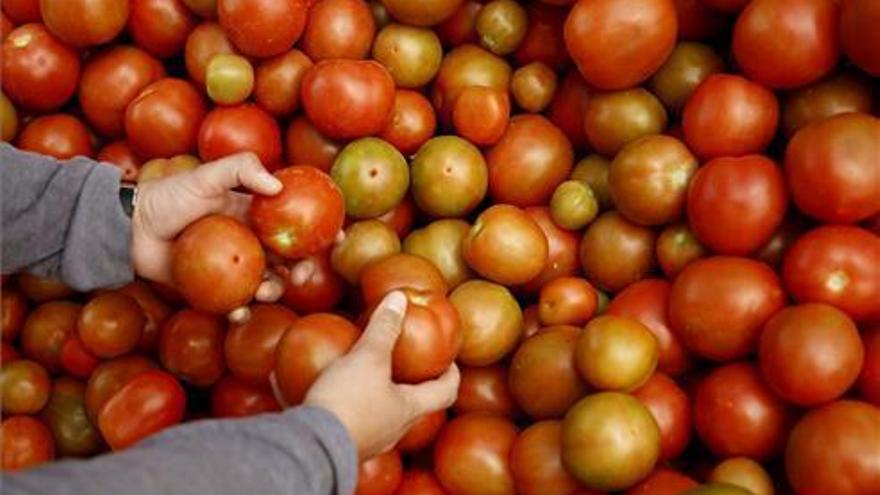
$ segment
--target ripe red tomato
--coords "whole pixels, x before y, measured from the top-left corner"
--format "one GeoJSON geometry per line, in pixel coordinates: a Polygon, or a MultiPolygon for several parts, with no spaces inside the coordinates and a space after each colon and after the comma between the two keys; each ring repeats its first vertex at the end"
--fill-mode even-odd
{"type": "Polygon", "coordinates": [[[290,276],[285,277],[285,290],[281,300],[283,304],[298,312],[305,313],[326,312],[337,306],[344,296],[345,286],[343,279],[332,269],[329,250],[298,261],[290,268],[290,276]]]}
{"type": "Polygon", "coordinates": [[[880,406],[880,325],[876,325],[862,334],[865,355],[864,360],[864,365],[861,372],[858,383],[858,389],[861,397],[876,406],[880,406]]]}
{"type": "Polygon", "coordinates": [[[777,131],[779,116],[779,105],[775,95],[764,87],[741,76],[725,74],[712,74],[698,86],[686,103],[683,112],[683,130],[687,144],[699,158],[708,159],[723,156],[739,156],[764,151],[777,131]]]}
{"type": "Polygon", "coordinates": [[[665,468],[658,468],[645,479],[633,487],[626,491],[624,495],[680,495],[700,485],[695,480],[679,472],[665,468]]]}
{"type": "Polygon", "coordinates": [[[136,355],[131,355],[104,362],[97,367],[89,378],[84,394],[84,405],[88,416],[92,423],[97,423],[98,417],[107,401],[132,379],[147,371],[155,370],[159,367],[152,361],[142,356],[136,355]]]}
{"type": "Polygon", "coordinates": [[[135,299],[142,308],[147,319],[138,347],[142,351],[150,353],[156,351],[159,329],[162,324],[172,313],[172,308],[151,289],[149,285],[141,281],[135,281],[119,289],[123,293],[135,299]]]}
{"type": "Polygon", "coordinates": [[[374,18],[369,5],[363,0],[325,0],[315,4],[308,12],[308,19],[302,37],[301,46],[304,52],[315,61],[330,59],[364,59],[370,51],[376,30],[374,18]]]}
{"type": "Polygon", "coordinates": [[[448,423],[441,432],[434,449],[434,469],[438,479],[450,495],[483,495],[489,493],[500,495],[514,495],[516,491],[509,460],[511,449],[518,434],[517,428],[511,421],[499,416],[477,413],[461,415],[448,423]]]}
{"type": "Polygon", "coordinates": [[[395,95],[391,119],[379,136],[393,145],[404,155],[410,155],[418,151],[420,147],[434,135],[436,128],[436,116],[430,101],[420,93],[412,90],[397,89],[395,95]]]}
{"type": "Polygon", "coordinates": [[[282,117],[287,115],[298,109],[300,105],[300,94],[301,84],[306,72],[313,66],[312,60],[301,51],[294,49],[288,52],[263,62],[257,67],[255,75],[254,99],[260,106],[275,116],[282,117]]]}
{"type": "Polygon", "coordinates": [[[305,116],[298,116],[292,120],[285,134],[286,162],[294,164],[308,164],[327,172],[331,170],[335,158],[342,148],[341,144],[322,135],[305,116]]]}
{"type": "Polygon", "coordinates": [[[196,18],[190,10],[179,0],[131,0],[130,5],[130,14],[128,20],[128,30],[134,40],[135,44],[161,59],[167,59],[181,52],[190,33],[196,26],[196,18]]]}
{"type": "Polygon", "coordinates": [[[275,366],[276,349],[282,336],[298,317],[295,313],[284,307],[276,304],[258,304],[251,307],[251,317],[246,323],[231,324],[224,343],[226,362],[230,372],[238,379],[251,384],[265,386],[269,385],[269,377],[275,366]]]}
{"type": "Polygon", "coordinates": [[[880,255],[880,237],[864,229],[856,227],[827,225],[811,230],[796,240],[784,256],[782,272],[786,288],[793,298],[800,302],[824,302],[844,311],[857,322],[880,315],[880,255]]]}
{"type": "Polygon", "coordinates": [[[527,293],[536,293],[546,284],[558,277],[576,276],[580,270],[580,265],[578,257],[579,237],[577,233],[561,228],[555,224],[551,217],[549,208],[545,206],[531,207],[524,210],[543,232],[547,240],[548,249],[547,262],[539,275],[520,288],[527,293]]]}
{"type": "Polygon", "coordinates": [[[41,22],[40,0],[4,0],[2,8],[5,13],[9,16],[12,21],[19,25],[23,24],[41,22]]]}
{"type": "Polygon", "coordinates": [[[255,57],[266,58],[278,55],[289,50],[300,37],[305,27],[308,11],[308,3],[303,0],[218,0],[217,7],[219,22],[237,48],[243,53],[255,57]],[[241,20],[247,18],[247,23],[241,20]]]}
{"type": "Polygon", "coordinates": [[[29,122],[18,136],[17,145],[20,149],[34,152],[54,157],[61,160],[65,160],[78,156],[84,156],[89,157],[93,155],[91,135],[83,123],[77,118],[67,114],[55,114],[36,118],[29,122]]]}
{"type": "Polygon", "coordinates": [[[564,27],[565,42],[571,56],[583,76],[590,84],[606,90],[621,89],[637,85],[647,79],[660,67],[674,47],[677,33],[677,20],[675,6],[671,0],[579,0],[569,14],[564,27]]]}
{"type": "Polygon", "coordinates": [[[183,418],[186,406],[186,394],[179,382],[170,374],[160,371],[147,371],[131,380],[106,402],[99,415],[97,422],[104,439],[113,450],[122,450],[155,433],[180,422],[183,418]]]}
{"type": "Polygon", "coordinates": [[[225,369],[224,362],[224,348],[225,326],[221,317],[190,309],[184,309],[167,319],[160,330],[158,350],[160,360],[164,368],[182,380],[199,387],[206,387],[216,382],[222,375],[225,369]]]}
{"type": "Polygon", "coordinates": [[[776,88],[791,88],[805,85],[817,80],[832,70],[837,63],[840,53],[840,44],[838,32],[840,13],[838,2],[831,0],[752,0],[740,14],[733,30],[732,51],[741,69],[753,80],[761,84],[776,88]]]}
{"type": "Polygon", "coordinates": [[[659,427],[661,438],[660,462],[667,461],[677,458],[683,452],[690,442],[692,434],[692,415],[690,401],[687,394],[668,375],[658,372],[651,376],[648,381],[631,394],[638,399],[650,410],[659,427]]]}
{"type": "Polygon", "coordinates": [[[170,157],[194,152],[196,148],[198,133],[206,112],[204,100],[197,90],[188,82],[182,79],[164,78],[146,86],[128,106],[125,113],[125,129],[129,142],[138,154],[145,159],[160,157],[170,157]]]}
{"type": "Polygon", "coordinates": [[[502,89],[479,86],[470,86],[463,88],[452,106],[452,121],[457,133],[462,137],[477,145],[487,146],[496,144],[503,136],[508,126],[510,119],[510,100],[507,88],[502,89]]]}
{"type": "Polygon", "coordinates": [[[763,379],[755,366],[747,363],[736,363],[717,368],[699,383],[693,400],[694,414],[694,424],[701,440],[716,456],[723,457],[745,456],[760,460],[766,460],[781,452],[793,418],[793,412],[788,405],[773,392],[763,379]]]}
{"type": "Polygon", "coordinates": [[[567,11],[562,8],[541,3],[534,3],[527,6],[529,24],[525,36],[514,54],[519,64],[523,66],[536,61],[542,62],[554,70],[564,66],[569,59],[563,34],[567,11]]]}
{"type": "Polygon", "coordinates": [[[146,321],[144,313],[139,304],[132,298],[120,292],[109,291],[94,298],[87,303],[81,311],[77,325],[77,333],[85,348],[96,357],[106,359],[121,356],[133,350],[140,340],[146,321]]]}
{"type": "Polygon", "coordinates": [[[312,123],[318,131],[330,138],[348,140],[380,133],[387,125],[392,115],[394,103],[394,81],[384,66],[374,61],[342,60],[325,60],[317,64],[308,71],[303,79],[301,96],[304,109],[312,123]]]}
{"type": "Polygon", "coordinates": [[[533,424],[521,432],[512,446],[510,457],[510,469],[516,485],[517,490],[520,495],[572,495],[577,489],[579,485],[567,472],[562,464],[561,447],[561,423],[557,421],[542,421],[533,424]]]}
{"type": "Polygon", "coordinates": [[[2,470],[7,473],[32,468],[53,460],[55,455],[54,450],[54,443],[51,432],[43,423],[36,419],[28,416],[16,416],[4,419],[0,428],[0,442],[2,444],[2,470]]]}
{"type": "Polygon", "coordinates": [[[400,454],[396,449],[376,456],[361,463],[358,475],[358,482],[354,495],[393,495],[402,481],[403,467],[400,454]]]}
{"type": "Polygon", "coordinates": [[[200,85],[204,85],[206,80],[206,69],[209,62],[215,55],[224,54],[234,54],[238,53],[221,27],[215,22],[204,22],[192,30],[188,36],[184,50],[184,61],[190,78],[200,85]]]}
{"type": "Polygon", "coordinates": [[[446,294],[448,290],[448,285],[440,272],[432,263],[421,257],[405,253],[398,253],[366,267],[361,274],[361,286],[364,303],[369,306],[376,304],[389,292],[400,289],[409,289],[420,292],[446,294]]]}
{"type": "Polygon", "coordinates": [[[593,315],[599,302],[596,291],[591,284],[582,278],[572,277],[559,277],[548,283],[541,289],[539,303],[539,317],[542,324],[547,325],[584,325],[593,315]]]}
{"type": "Polygon", "coordinates": [[[850,60],[863,69],[874,76],[880,76],[880,32],[875,28],[880,18],[880,5],[871,0],[849,0],[841,4],[840,32],[843,50],[850,60]]]}
{"type": "Polygon", "coordinates": [[[456,401],[452,407],[455,412],[460,415],[468,413],[485,413],[511,417],[515,416],[517,412],[517,406],[511,394],[508,384],[506,368],[500,365],[493,365],[484,367],[462,367],[460,384],[456,401]]]}
{"type": "Polygon", "coordinates": [[[200,157],[205,161],[212,161],[235,153],[247,151],[255,153],[266,168],[271,171],[279,168],[282,152],[281,132],[278,124],[273,117],[256,105],[249,103],[231,107],[217,107],[206,115],[198,134],[198,148],[200,157]]]}
{"type": "Polygon", "coordinates": [[[0,300],[2,300],[2,308],[0,308],[0,318],[2,330],[2,337],[3,341],[14,341],[18,335],[27,313],[27,301],[20,291],[15,290],[4,283],[0,295],[0,300]]]}
{"type": "Polygon", "coordinates": [[[686,346],[697,355],[718,361],[729,361],[747,356],[755,350],[764,323],[785,305],[785,297],[779,278],[767,265],[747,258],[725,257],[711,257],[695,261],[687,266],[673,282],[669,302],[669,316],[671,325],[686,346]]]}
{"type": "Polygon", "coordinates": [[[588,144],[584,129],[584,117],[589,99],[590,90],[579,73],[575,70],[569,70],[559,85],[549,106],[548,117],[557,127],[564,132],[574,147],[582,150],[588,144]]]}
{"type": "Polygon", "coordinates": [[[396,448],[402,452],[411,453],[421,451],[433,444],[440,431],[447,421],[446,410],[441,410],[423,416],[410,426],[406,433],[398,442],[396,448]]]}
{"type": "Polygon", "coordinates": [[[268,385],[258,386],[241,381],[233,375],[225,375],[212,387],[211,400],[211,416],[221,418],[247,417],[270,412],[279,412],[281,408],[268,385]]]}
{"type": "Polygon", "coordinates": [[[62,346],[59,359],[60,359],[61,368],[68,374],[76,378],[87,379],[97,367],[100,363],[99,359],[86,348],[82,341],[76,334],[72,334],[67,339],[62,346]]]}
{"type": "Polygon", "coordinates": [[[60,353],[61,347],[70,334],[75,332],[79,315],[82,308],[80,305],[65,301],[55,301],[40,305],[27,316],[20,334],[20,345],[23,354],[41,364],[51,373],[57,372],[60,367],[60,353]]]}
{"type": "Polygon", "coordinates": [[[129,15],[129,0],[123,0],[40,0],[40,8],[42,16],[47,28],[60,39],[71,45],[81,47],[103,44],[110,41],[118,35],[124,28],[129,15]]]}
{"type": "Polygon", "coordinates": [[[13,101],[27,108],[43,112],[55,110],[65,104],[75,93],[80,78],[80,64],[79,55],[70,47],[56,39],[42,24],[28,24],[11,31],[3,42],[2,63],[2,91],[13,101]]]}
{"type": "Polygon", "coordinates": [[[548,244],[541,228],[521,209],[511,205],[497,204],[486,209],[477,218],[462,245],[462,253],[469,266],[486,278],[495,282],[507,285],[523,284],[532,280],[542,272],[546,264],[548,244]]]}
{"type": "Polygon", "coordinates": [[[710,0],[674,0],[678,23],[678,38],[684,40],[701,40],[709,38],[724,30],[727,26],[727,19],[722,13],[708,5],[710,0]]]}
{"type": "Polygon", "coordinates": [[[718,254],[744,256],[752,253],[767,243],[783,222],[788,202],[785,180],[781,170],[772,160],[760,155],[751,155],[739,158],[715,158],[699,168],[690,183],[687,199],[687,212],[692,230],[701,243],[718,254]]]}
{"type": "Polygon", "coordinates": [[[123,182],[133,183],[137,182],[139,175],[142,161],[135,153],[127,141],[116,141],[107,145],[97,153],[96,158],[99,161],[116,167],[120,170],[123,182]]]}
{"type": "Polygon", "coordinates": [[[417,383],[436,378],[446,371],[458,355],[462,344],[461,321],[455,308],[443,294],[435,292],[423,292],[406,288],[405,292],[409,302],[403,323],[403,327],[392,354],[392,376],[394,381],[404,383],[417,383]]]}
{"type": "Polygon", "coordinates": [[[437,479],[431,472],[419,469],[412,469],[403,473],[402,481],[395,495],[447,495],[437,479]]]}

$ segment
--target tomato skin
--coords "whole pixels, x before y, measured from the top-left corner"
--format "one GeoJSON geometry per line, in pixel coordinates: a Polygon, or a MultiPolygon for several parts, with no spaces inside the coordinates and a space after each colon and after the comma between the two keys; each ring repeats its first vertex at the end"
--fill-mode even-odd
{"type": "Polygon", "coordinates": [[[128,30],[136,44],[158,58],[167,59],[181,52],[190,33],[196,27],[196,18],[190,10],[179,0],[131,0],[130,5],[130,14],[128,20],[128,30]]]}
{"type": "Polygon", "coordinates": [[[405,253],[398,253],[369,265],[361,272],[361,285],[363,301],[368,306],[377,304],[385,295],[394,290],[409,289],[420,292],[446,294],[449,290],[448,285],[439,270],[429,261],[421,257],[405,253]]]}
{"type": "Polygon", "coordinates": [[[243,104],[231,107],[217,107],[206,115],[198,134],[198,148],[200,157],[205,161],[213,161],[232,154],[247,151],[254,152],[268,170],[273,171],[279,167],[282,153],[281,132],[275,119],[265,111],[253,104],[243,104]]]}
{"type": "Polygon", "coordinates": [[[517,406],[510,392],[507,377],[507,369],[501,365],[492,365],[483,367],[472,367],[462,366],[461,371],[461,381],[456,401],[452,407],[456,414],[461,415],[469,413],[489,413],[513,418],[517,413],[517,406]]]}
{"type": "Polygon", "coordinates": [[[184,309],[167,319],[160,330],[158,348],[160,360],[164,368],[182,380],[199,387],[207,387],[216,382],[222,375],[225,369],[224,355],[225,326],[221,317],[190,309],[184,309]]]}
{"type": "Polygon", "coordinates": [[[240,380],[233,375],[224,375],[213,387],[211,397],[211,416],[219,418],[236,418],[252,416],[264,413],[279,412],[281,408],[269,387],[252,385],[240,380]]]}
{"type": "Polygon", "coordinates": [[[403,473],[402,481],[395,495],[447,495],[437,479],[432,472],[419,469],[412,469],[403,473]]]}
{"type": "Polygon", "coordinates": [[[541,421],[533,424],[521,432],[512,446],[510,458],[511,471],[518,491],[521,495],[570,495],[575,492],[579,485],[564,469],[561,456],[561,423],[557,421],[541,421]]]}
{"type": "Polygon", "coordinates": [[[403,467],[400,453],[395,449],[368,459],[361,463],[358,475],[358,483],[354,495],[392,495],[401,484],[403,473],[403,467]]]}
{"type": "Polygon", "coordinates": [[[880,325],[875,325],[873,329],[869,329],[862,335],[865,353],[864,364],[858,382],[858,389],[861,397],[876,406],[880,407],[880,325]]]}
{"type": "Polygon", "coordinates": [[[142,158],[168,157],[192,153],[196,148],[199,129],[206,112],[204,99],[188,81],[166,77],[146,86],[128,106],[125,113],[125,128],[130,144],[142,158]]]}
{"type": "Polygon", "coordinates": [[[3,10],[15,24],[19,25],[29,23],[42,22],[40,6],[40,0],[5,0],[3,3],[3,10]]]}
{"type": "Polygon", "coordinates": [[[516,426],[510,421],[502,417],[486,414],[473,413],[460,416],[448,423],[441,432],[434,449],[434,471],[444,488],[452,495],[482,495],[487,494],[512,495],[516,493],[509,460],[510,452],[518,433],[516,426]]]}
{"type": "Polygon", "coordinates": [[[330,260],[329,250],[299,261],[291,268],[292,277],[285,277],[285,290],[281,300],[283,304],[298,312],[305,313],[325,312],[333,309],[344,298],[345,285],[343,279],[333,270],[330,260]]]}
{"type": "Polygon", "coordinates": [[[510,101],[507,89],[503,90],[479,86],[473,86],[462,89],[452,108],[452,118],[453,124],[458,134],[477,145],[484,146],[494,145],[503,137],[510,121],[510,101]]]}
{"type": "Polygon", "coordinates": [[[840,44],[838,32],[840,7],[834,0],[752,0],[739,15],[733,31],[732,51],[740,67],[752,80],[774,88],[791,88],[811,83],[832,70],[837,63],[840,53],[840,44]]]}
{"type": "Polygon", "coordinates": [[[548,110],[548,118],[565,133],[575,149],[584,149],[588,143],[584,129],[584,118],[589,100],[590,89],[577,70],[568,71],[560,83],[555,93],[548,110]]]}
{"type": "Polygon", "coordinates": [[[876,26],[880,18],[880,7],[877,3],[870,0],[853,0],[841,3],[840,31],[843,50],[850,60],[870,74],[876,77],[880,75],[880,40],[876,26]]]}
{"type": "Polygon", "coordinates": [[[0,444],[2,444],[2,471],[8,474],[15,471],[33,468],[54,459],[54,442],[50,431],[43,423],[36,419],[28,416],[18,416],[4,419],[0,428],[0,444]]]}
{"type": "Polygon", "coordinates": [[[26,318],[20,333],[20,346],[23,354],[41,364],[51,373],[57,372],[60,368],[60,354],[62,345],[71,334],[75,332],[78,318],[82,308],[80,305],[64,301],[53,301],[41,305],[34,309],[26,318]]]}
{"type": "Polygon", "coordinates": [[[18,335],[24,322],[27,312],[27,301],[20,291],[13,289],[7,283],[3,283],[2,290],[0,297],[2,301],[2,309],[0,309],[0,321],[2,321],[2,341],[14,341],[18,335]]]}
{"type": "Polygon", "coordinates": [[[40,0],[40,8],[43,19],[48,29],[65,42],[78,47],[99,45],[110,41],[118,35],[124,28],[129,15],[129,0],[82,0],[78,1],[62,0],[40,0]]]}
{"type": "Polygon", "coordinates": [[[658,468],[642,481],[633,487],[626,491],[624,495],[680,495],[700,485],[695,480],[681,473],[665,468],[658,468]]]}
{"type": "Polygon", "coordinates": [[[76,378],[85,379],[89,377],[100,362],[98,358],[88,351],[77,335],[70,335],[61,347],[60,358],[61,368],[68,374],[76,378]]]}
{"type": "Polygon", "coordinates": [[[305,27],[308,10],[307,2],[303,0],[218,0],[218,14],[219,22],[237,48],[243,53],[255,57],[266,58],[278,55],[289,50],[302,34],[305,27]],[[249,22],[241,22],[245,18],[249,22]]]}
{"type": "Polygon", "coordinates": [[[180,422],[183,418],[186,407],[186,394],[180,383],[170,374],[160,371],[148,371],[131,380],[106,402],[98,417],[98,425],[105,440],[113,450],[122,450],[157,432],[180,422]]]}
{"type": "Polygon", "coordinates": [[[84,403],[87,414],[92,423],[97,423],[99,414],[108,400],[112,397],[127,383],[144,372],[159,368],[154,362],[142,356],[134,354],[101,363],[92,373],[87,383],[84,395],[84,403]]]}
{"type": "Polygon", "coordinates": [[[525,211],[539,227],[543,232],[547,240],[548,246],[547,262],[541,273],[520,288],[527,293],[537,293],[546,284],[558,277],[569,276],[577,276],[580,270],[580,264],[578,258],[579,237],[577,233],[561,228],[555,224],[550,214],[550,210],[545,206],[525,208],[525,211]]]}
{"type": "Polygon", "coordinates": [[[298,109],[300,105],[300,92],[302,80],[305,74],[313,65],[312,60],[301,51],[294,49],[286,53],[262,62],[256,69],[254,96],[255,101],[263,108],[273,115],[280,117],[288,115],[298,109]]]}
{"type": "Polygon", "coordinates": [[[836,115],[854,112],[865,114],[869,114],[874,105],[875,98],[870,87],[870,78],[862,73],[852,70],[845,70],[829,76],[815,83],[796,90],[787,97],[783,107],[782,124],[785,135],[789,138],[802,128],[814,123],[822,121],[836,115]]]}
{"type": "Polygon", "coordinates": [[[123,182],[135,183],[137,182],[142,161],[135,153],[127,141],[114,141],[103,148],[97,153],[96,158],[99,161],[117,167],[121,171],[123,182]]]}
{"type": "Polygon", "coordinates": [[[455,48],[444,56],[438,73],[434,81],[432,92],[432,100],[442,121],[446,123],[450,122],[454,107],[459,97],[467,87],[480,86],[503,92],[508,92],[511,71],[511,67],[505,60],[478,46],[467,44],[455,48]]]}
{"type": "Polygon", "coordinates": [[[798,302],[823,302],[841,309],[857,322],[880,316],[880,259],[877,255],[880,250],[880,237],[864,229],[851,226],[826,225],[814,229],[801,236],[789,249],[783,258],[782,275],[789,294],[798,302]]]}
{"type": "Polygon", "coordinates": [[[79,55],[70,47],[57,40],[42,24],[27,24],[14,29],[3,42],[2,81],[3,92],[12,100],[23,107],[42,112],[52,111],[64,105],[75,93],[80,78],[80,64],[79,55]]]}
{"type": "Polygon", "coordinates": [[[404,155],[410,155],[418,151],[420,147],[434,135],[437,125],[435,112],[429,100],[419,92],[411,90],[398,89],[395,94],[394,106],[391,119],[379,136],[393,145],[404,155]]]}
{"type": "Polygon", "coordinates": [[[205,84],[207,65],[212,58],[219,54],[234,54],[239,53],[229,40],[222,28],[215,22],[204,22],[192,30],[187,38],[184,50],[184,60],[190,78],[201,86],[205,84]]]}
{"type": "Polygon", "coordinates": [[[40,414],[40,419],[49,429],[52,433],[55,445],[55,452],[58,457],[90,457],[99,452],[103,447],[98,429],[89,419],[84,403],[84,384],[67,376],[55,379],[50,400],[40,414]]]}
{"type": "Polygon", "coordinates": [[[462,253],[467,264],[485,278],[504,285],[524,284],[539,275],[545,267],[548,250],[547,240],[539,226],[520,208],[505,204],[496,204],[483,211],[478,217],[462,244],[462,253]]]}
{"type": "Polygon", "coordinates": [[[97,357],[106,359],[121,356],[133,350],[140,340],[146,322],[146,318],[139,304],[132,298],[122,293],[114,291],[109,291],[95,297],[84,306],[77,325],[77,333],[86,349],[97,357]]]}
{"type": "Polygon", "coordinates": [[[690,442],[692,435],[692,411],[689,396],[668,375],[658,372],[651,376],[647,382],[631,393],[640,400],[651,412],[660,429],[661,443],[660,462],[672,460],[680,456],[690,442]]]}
{"type": "Polygon", "coordinates": [[[575,277],[560,277],[545,285],[541,290],[539,298],[539,315],[542,325],[585,325],[593,315],[599,302],[595,289],[586,280],[575,277]]]}
{"type": "Polygon", "coordinates": [[[589,281],[600,289],[616,292],[639,280],[646,278],[655,265],[654,252],[656,235],[652,229],[632,223],[615,211],[610,211],[601,215],[589,225],[584,234],[579,247],[579,256],[582,267],[589,281]]]}
{"type": "Polygon", "coordinates": [[[785,155],[785,173],[792,190],[793,200],[801,211],[824,222],[835,223],[852,223],[866,219],[880,212],[880,174],[876,157],[880,155],[880,119],[867,114],[850,113],[835,116],[806,126],[797,132],[788,144],[785,155]]]}
{"type": "Polygon", "coordinates": [[[789,481],[798,495],[823,495],[828,494],[851,495],[868,495],[876,491],[876,487],[880,485],[880,467],[876,461],[880,454],[880,444],[876,440],[880,435],[880,409],[863,402],[845,400],[836,402],[808,412],[793,429],[789,438],[785,456],[785,466],[789,481]]]}
{"type": "Polygon", "coordinates": [[[238,379],[250,384],[265,386],[269,384],[270,375],[275,367],[275,356],[278,343],[287,329],[298,317],[295,313],[282,306],[274,304],[256,304],[251,307],[251,317],[247,322],[231,325],[224,341],[224,353],[229,371],[238,379]]]}
{"type": "Polygon", "coordinates": [[[336,157],[342,148],[341,144],[322,135],[305,116],[298,116],[293,118],[285,134],[285,158],[288,163],[297,164],[309,164],[326,172],[330,171],[336,157]]]}
{"type": "Polygon", "coordinates": [[[677,19],[674,3],[670,0],[602,0],[598,1],[580,0],[571,10],[565,24],[564,33],[567,48],[584,78],[593,85],[605,90],[622,89],[637,85],[644,81],[660,67],[673,48],[677,32],[677,19]]]}
{"type": "Polygon", "coordinates": [[[67,114],[56,114],[39,117],[29,122],[19,134],[17,144],[20,149],[51,156],[60,160],[66,160],[78,156],[84,156],[89,157],[93,155],[91,135],[83,123],[77,118],[67,114]]]}
{"type": "Polygon", "coordinates": [[[542,62],[554,70],[564,66],[569,59],[563,34],[565,19],[567,13],[565,9],[538,2],[526,6],[528,13],[528,26],[525,36],[514,54],[520,65],[524,66],[533,62],[542,62]]]}
{"type": "Polygon", "coordinates": [[[460,352],[462,340],[461,327],[461,320],[456,309],[443,294],[432,292],[421,292],[413,290],[404,290],[409,300],[401,334],[397,341],[392,354],[392,379],[398,383],[419,383],[439,377],[448,369],[460,352]]]}
{"type": "Polygon", "coordinates": [[[325,0],[314,5],[308,12],[308,18],[300,45],[305,53],[315,61],[330,59],[363,59],[370,51],[376,29],[375,22],[369,6],[364,0],[325,0]]]}
{"type": "Polygon", "coordinates": [[[707,1],[699,0],[674,0],[678,23],[678,38],[684,40],[701,40],[710,38],[726,28],[727,18],[719,11],[709,6],[707,1]]]}
{"type": "Polygon", "coordinates": [[[433,413],[426,414],[420,418],[408,429],[406,433],[398,442],[396,448],[402,452],[411,453],[417,452],[425,449],[433,444],[440,431],[447,421],[446,410],[440,410],[433,413]]]}

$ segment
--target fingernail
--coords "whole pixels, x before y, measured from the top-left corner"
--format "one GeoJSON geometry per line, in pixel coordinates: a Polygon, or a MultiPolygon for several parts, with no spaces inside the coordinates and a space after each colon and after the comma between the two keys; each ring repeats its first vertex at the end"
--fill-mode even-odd
{"type": "Polygon", "coordinates": [[[261,174],[261,181],[264,185],[267,190],[273,194],[279,193],[283,188],[281,181],[272,175],[267,173],[261,174]]]}
{"type": "Polygon", "coordinates": [[[389,294],[386,298],[385,303],[388,309],[397,313],[402,314],[406,310],[407,302],[407,298],[402,292],[398,291],[394,291],[389,294]]]}

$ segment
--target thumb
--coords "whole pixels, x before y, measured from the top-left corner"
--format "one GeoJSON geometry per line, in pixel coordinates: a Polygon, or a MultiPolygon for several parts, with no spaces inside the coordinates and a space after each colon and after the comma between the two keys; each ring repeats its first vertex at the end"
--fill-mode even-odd
{"type": "Polygon", "coordinates": [[[402,330],[402,326],[406,311],[407,299],[401,291],[394,291],[385,296],[372,315],[368,324],[362,336],[355,346],[355,351],[371,353],[383,361],[390,362],[393,348],[402,330]]]}
{"type": "Polygon", "coordinates": [[[254,153],[246,152],[232,155],[196,168],[192,175],[195,182],[209,194],[221,194],[239,186],[243,186],[255,193],[267,195],[274,195],[280,192],[282,188],[281,182],[267,171],[254,153]]]}
{"type": "Polygon", "coordinates": [[[415,410],[416,417],[450,407],[456,401],[460,380],[460,372],[457,365],[453,363],[444,374],[435,380],[415,385],[398,385],[399,389],[406,399],[408,403],[412,405],[415,410]]]}

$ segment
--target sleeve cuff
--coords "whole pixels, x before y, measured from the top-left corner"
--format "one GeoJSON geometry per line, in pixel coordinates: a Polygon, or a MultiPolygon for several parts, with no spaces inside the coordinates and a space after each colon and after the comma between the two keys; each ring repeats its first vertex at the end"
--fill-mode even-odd
{"type": "Polygon", "coordinates": [[[286,411],[284,415],[296,415],[296,419],[306,424],[315,432],[333,465],[337,483],[335,495],[351,495],[355,490],[359,465],[357,452],[353,442],[343,424],[330,412],[322,408],[306,406],[302,406],[286,411]]]}

